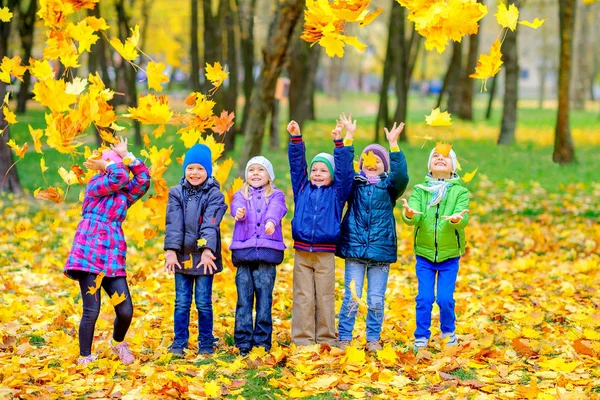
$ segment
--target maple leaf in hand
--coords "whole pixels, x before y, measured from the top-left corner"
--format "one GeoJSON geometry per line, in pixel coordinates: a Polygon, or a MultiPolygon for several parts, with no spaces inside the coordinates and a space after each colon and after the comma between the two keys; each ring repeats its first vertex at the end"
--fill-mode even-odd
{"type": "Polygon", "coordinates": [[[436,143],[435,152],[436,152],[446,157],[448,157],[452,148],[452,145],[448,143],[438,142],[436,143]]]}
{"type": "Polygon", "coordinates": [[[442,113],[439,107],[432,110],[430,115],[426,116],[426,121],[427,125],[434,126],[450,126],[452,123],[450,115],[447,111],[442,113]]]}
{"type": "Polygon", "coordinates": [[[228,131],[234,125],[233,120],[235,116],[234,112],[229,113],[223,109],[220,116],[214,119],[215,126],[211,128],[213,132],[219,134],[223,134],[228,131]]]}
{"type": "Polygon", "coordinates": [[[206,62],[206,71],[205,76],[213,85],[216,88],[220,87],[224,80],[228,78],[229,72],[224,71],[220,63],[216,61],[212,66],[206,62]]]}

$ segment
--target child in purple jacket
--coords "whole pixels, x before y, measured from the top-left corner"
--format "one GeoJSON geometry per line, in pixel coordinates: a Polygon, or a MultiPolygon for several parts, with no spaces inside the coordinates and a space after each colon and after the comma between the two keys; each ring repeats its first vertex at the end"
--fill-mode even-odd
{"type": "Polygon", "coordinates": [[[276,266],[283,261],[284,247],[281,222],[287,211],[284,193],[272,185],[275,177],[272,165],[265,157],[257,156],[249,160],[245,169],[245,182],[240,190],[235,193],[230,208],[235,220],[233,239],[230,247],[233,263],[237,268],[236,277],[237,299],[234,337],[236,346],[242,355],[248,354],[254,346],[260,346],[269,351],[271,347],[272,335],[272,295],[276,274],[276,266]],[[256,318],[254,325],[252,316],[254,300],[256,297],[256,318]]]}
{"type": "Polygon", "coordinates": [[[100,159],[88,159],[84,164],[88,169],[102,171],[90,179],[87,185],[82,207],[82,218],[77,228],[73,245],[66,263],[64,271],[65,275],[79,282],[83,309],[83,313],[79,328],[80,365],[86,365],[98,358],[91,351],[96,321],[100,312],[101,302],[100,292],[89,290],[101,286],[110,297],[114,294],[125,295],[125,300],[114,307],[116,315],[113,335],[110,346],[124,364],[132,364],[135,359],[124,340],[132,319],[133,309],[131,297],[126,279],[126,253],[127,247],[123,233],[122,226],[128,208],[146,193],[150,184],[150,174],[144,163],[127,150],[127,139],[120,138],[119,143],[103,153],[100,159]],[[130,181],[130,172],[134,175],[130,181]]]}

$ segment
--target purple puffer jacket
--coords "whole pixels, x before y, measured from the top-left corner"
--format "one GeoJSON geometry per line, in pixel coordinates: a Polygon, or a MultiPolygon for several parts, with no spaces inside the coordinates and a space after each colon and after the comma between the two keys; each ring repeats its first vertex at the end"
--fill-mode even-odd
{"type": "Polygon", "coordinates": [[[283,242],[282,229],[281,222],[287,211],[284,194],[281,190],[274,188],[274,192],[267,199],[264,194],[264,188],[255,189],[250,187],[248,191],[248,200],[244,198],[242,192],[238,191],[234,194],[234,198],[230,206],[231,213],[234,218],[238,208],[245,207],[246,211],[244,219],[235,222],[233,238],[230,246],[230,250],[253,248],[260,247],[278,250],[284,250],[286,247],[283,242]],[[268,221],[272,221],[275,225],[275,232],[271,235],[265,234],[265,225],[268,221]]]}

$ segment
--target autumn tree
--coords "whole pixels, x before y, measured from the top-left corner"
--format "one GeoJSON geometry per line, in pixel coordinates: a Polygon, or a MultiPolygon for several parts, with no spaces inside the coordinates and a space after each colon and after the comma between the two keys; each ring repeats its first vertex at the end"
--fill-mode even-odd
{"type": "Polygon", "coordinates": [[[243,84],[244,103],[243,116],[240,129],[243,133],[250,113],[251,97],[254,84],[254,70],[255,58],[254,51],[255,47],[254,42],[254,20],[256,12],[256,0],[237,0],[238,10],[237,14],[240,33],[240,53],[244,79],[243,84]]]}
{"type": "Polygon", "coordinates": [[[192,91],[197,92],[201,92],[200,79],[200,66],[199,33],[199,9],[198,0],[191,0],[191,11],[190,18],[191,16],[190,43],[190,57],[191,61],[190,84],[192,91]]]}
{"type": "Polygon", "coordinates": [[[576,7],[576,0],[559,0],[560,51],[560,61],[558,81],[558,106],[553,157],[554,162],[562,164],[570,163],[575,161],[575,154],[573,142],[570,130],[569,116],[570,106],[570,87],[572,60],[572,50],[574,28],[576,7]]]}
{"type": "Polygon", "coordinates": [[[304,0],[285,0],[277,3],[277,7],[270,25],[267,42],[263,51],[263,63],[260,75],[252,93],[251,102],[247,123],[244,132],[244,149],[239,163],[242,167],[251,157],[260,153],[264,136],[266,118],[273,105],[275,86],[285,60],[285,56],[296,24],[303,10],[304,0]]]}

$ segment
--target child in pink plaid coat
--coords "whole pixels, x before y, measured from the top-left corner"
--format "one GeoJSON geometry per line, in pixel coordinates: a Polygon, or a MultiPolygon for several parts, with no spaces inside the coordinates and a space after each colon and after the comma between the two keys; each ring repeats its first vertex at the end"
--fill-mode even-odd
{"type": "Polygon", "coordinates": [[[127,139],[120,138],[119,143],[111,146],[112,150],[103,152],[101,159],[90,159],[83,164],[88,168],[101,172],[91,178],[87,185],[82,208],[82,218],[77,228],[72,248],[67,260],[64,271],[65,275],[79,282],[83,307],[83,313],[79,328],[80,357],[77,364],[85,365],[98,358],[91,351],[96,321],[99,314],[101,303],[100,291],[91,294],[90,288],[101,286],[110,297],[115,293],[126,296],[124,301],[115,306],[116,316],[113,337],[110,346],[117,354],[124,364],[131,364],[135,359],[124,340],[132,319],[133,307],[126,279],[126,251],[127,247],[123,233],[122,226],[128,208],[148,191],[150,180],[149,171],[143,162],[127,150],[127,139]],[[130,172],[134,175],[130,181],[130,172]],[[128,159],[128,163],[123,160],[128,159]]]}

